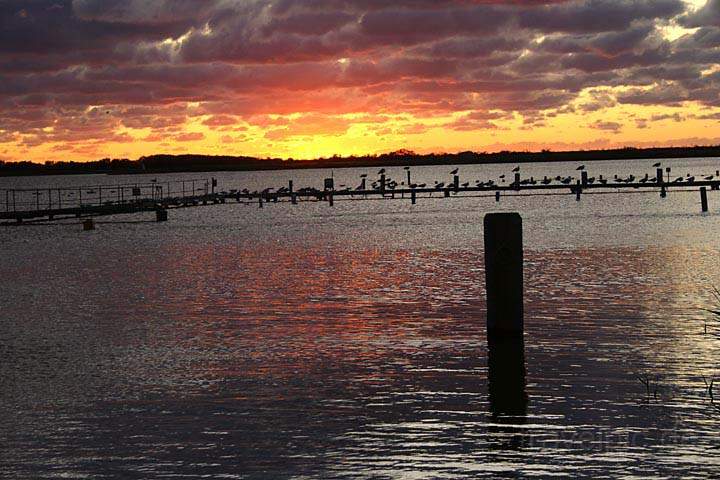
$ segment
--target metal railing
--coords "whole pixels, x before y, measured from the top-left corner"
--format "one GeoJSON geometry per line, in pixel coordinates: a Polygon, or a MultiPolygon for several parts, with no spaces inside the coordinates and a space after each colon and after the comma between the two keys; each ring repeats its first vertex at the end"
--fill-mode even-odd
{"type": "Polygon", "coordinates": [[[17,189],[0,189],[0,211],[5,212],[40,211],[46,211],[87,207],[119,205],[148,202],[156,202],[208,195],[210,191],[210,181],[206,179],[193,179],[176,181],[68,187],[17,189]]]}

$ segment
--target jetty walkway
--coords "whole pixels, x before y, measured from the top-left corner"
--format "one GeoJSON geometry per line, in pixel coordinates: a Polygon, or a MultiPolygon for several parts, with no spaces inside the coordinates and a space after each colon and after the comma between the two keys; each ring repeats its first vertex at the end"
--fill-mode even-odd
{"type": "Polygon", "coordinates": [[[354,188],[343,186],[335,188],[333,177],[324,179],[324,188],[306,187],[295,189],[292,180],[285,186],[260,190],[236,189],[217,191],[217,180],[213,178],[163,182],[157,180],[145,183],[54,188],[0,189],[0,224],[15,225],[34,220],[51,220],[144,212],[156,212],[158,222],[167,219],[167,210],[228,202],[256,203],[262,208],[266,203],[322,201],[333,207],[335,200],[408,199],[413,205],[421,198],[442,198],[476,196],[494,196],[496,201],[507,195],[568,195],[574,195],[579,202],[583,194],[601,193],[605,194],[624,193],[635,191],[656,192],[664,199],[670,190],[698,190],[702,212],[708,211],[707,190],[720,190],[720,170],[714,174],[696,177],[688,175],[671,179],[669,169],[657,168],[655,176],[634,177],[591,177],[581,165],[573,175],[537,178],[523,178],[517,168],[506,182],[505,174],[494,180],[467,182],[462,183],[457,169],[453,170],[448,183],[435,181],[433,185],[412,183],[410,169],[405,167],[407,178],[400,182],[392,179],[381,169],[376,180],[370,181],[365,174],[360,176],[360,185],[354,188]]]}

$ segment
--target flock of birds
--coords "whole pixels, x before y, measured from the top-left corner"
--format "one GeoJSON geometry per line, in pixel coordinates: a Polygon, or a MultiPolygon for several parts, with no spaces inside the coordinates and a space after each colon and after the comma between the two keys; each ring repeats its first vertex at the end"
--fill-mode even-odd
{"type": "MultiPolygon", "coordinates": [[[[448,182],[436,181],[432,184],[398,181],[388,176],[385,167],[377,172],[378,178],[368,184],[368,174],[360,174],[360,184],[355,187],[342,184],[332,190],[336,192],[366,192],[371,191],[392,193],[399,188],[404,189],[418,189],[434,191],[441,191],[454,188],[454,179],[448,182]]],[[[632,174],[626,177],[615,175],[610,179],[601,175],[586,178],[587,184],[613,185],[618,184],[650,184],[657,183],[657,177],[646,174],[642,177],[637,177],[632,174]]],[[[513,176],[510,186],[543,185],[573,185],[580,179],[572,175],[568,176],[558,176],[553,177],[547,176],[537,179],[532,176],[528,178],[520,179],[518,184],[513,176]]],[[[223,194],[248,196],[269,195],[280,195],[292,193],[288,187],[281,187],[277,189],[270,187],[260,191],[252,191],[246,188],[241,190],[234,189],[227,192],[219,192],[223,194]]],[[[458,183],[458,188],[467,189],[472,185],[477,188],[490,188],[507,185],[508,180],[505,174],[500,174],[497,180],[477,180],[473,182],[458,183]]],[[[697,178],[689,173],[670,180],[665,179],[665,185],[693,184],[697,178]]],[[[305,187],[294,191],[301,195],[320,194],[324,191],[313,187],[305,187]]],[[[701,177],[704,181],[720,180],[720,171],[715,174],[701,177]]],[[[453,177],[458,174],[459,169],[455,168],[449,172],[453,177]]],[[[521,171],[519,165],[512,170],[512,174],[517,174],[521,171]]],[[[585,170],[585,165],[580,165],[575,170],[581,172],[585,170]]],[[[661,164],[656,162],[652,167],[659,168],[661,164]]],[[[409,172],[409,166],[403,169],[409,172]]]]}

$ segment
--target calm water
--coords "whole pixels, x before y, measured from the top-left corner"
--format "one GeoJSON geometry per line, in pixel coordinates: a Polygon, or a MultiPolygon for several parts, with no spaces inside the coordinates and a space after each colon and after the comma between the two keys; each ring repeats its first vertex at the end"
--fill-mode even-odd
{"type": "MultiPolygon", "coordinates": [[[[653,194],[558,196],[481,198],[380,201],[266,205],[222,205],[171,211],[169,223],[154,223],[150,214],[102,218],[93,232],[83,232],[77,222],[0,229],[0,478],[408,478],[635,476],[664,478],[685,475],[716,478],[720,473],[720,414],[706,394],[703,378],[720,377],[720,325],[703,308],[717,306],[711,286],[720,286],[720,194],[710,191],[710,214],[700,214],[698,193],[671,192],[665,200],[653,194]],[[519,211],[524,219],[526,258],[525,378],[515,381],[491,373],[510,360],[496,355],[489,361],[485,330],[482,218],[489,211],[519,211]],[[650,380],[650,395],[638,377],[650,380]]],[[[299,186],[320,186],[326,171],[218,173],[221,189],[281,186],[291,179],[299,186]]],[[[85,185],[135,181],[137,177],[84,176],[0,179],[0,187],[85,185]]],[[[651,161],[586,163],[592,174],[652,174],[651,161]]],[[[674,175],[715,173],[718,160],[669,160],[674,175]]],[[[462,181],[495,178],[509,169],[499,166],[462,167],[462,181]]],[[[574,174],[575,164],[522,166],[525,176],[574,174]]],[[[413,168],[414,181],[447,180],[449,168],[413,168]]],[[[336,184],[357,185],[359,173],[376,173],[373,169],[335,170],[336,184]]],[[[194,175],[168,175],[161,179],[198,178],[194,175]]],[[[405,173],[391,168],[398,180],[405,173]]]]}

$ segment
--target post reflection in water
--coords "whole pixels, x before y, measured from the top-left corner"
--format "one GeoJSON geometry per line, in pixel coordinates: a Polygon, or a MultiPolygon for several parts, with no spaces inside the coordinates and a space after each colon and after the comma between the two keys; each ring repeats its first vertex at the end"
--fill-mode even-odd
{"type": "Polygon", "coordinates": [[[523,445],[522,427],[526,422],[528,399],[526,391],[526,373],[524,349],[524,341],[522,337],[492,337],[488,338],[488,387],[491,421],[489,429],[490,434],[499,434],[503,436],[501,448],[517,449],[523,445]]]}

